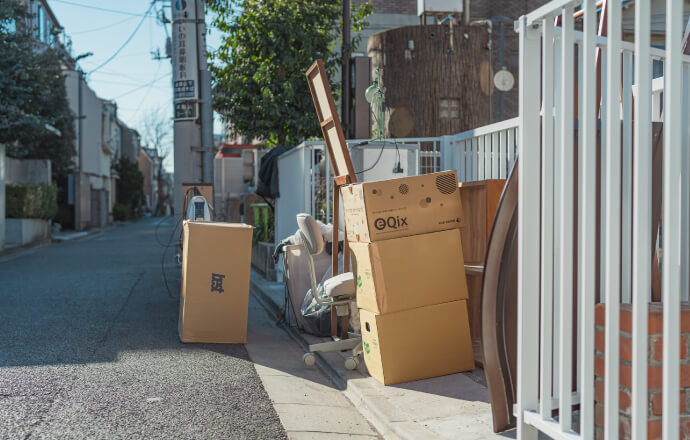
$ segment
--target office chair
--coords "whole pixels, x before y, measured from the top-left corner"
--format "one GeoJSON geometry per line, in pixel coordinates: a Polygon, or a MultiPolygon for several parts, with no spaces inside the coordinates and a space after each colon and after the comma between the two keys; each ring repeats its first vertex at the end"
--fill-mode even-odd
{"type": "MultiPolygon", "coordinates": [[[[313,256],[320,254],[324,249],[324,241],[319,227],[315,219],[310,214],[297,214],[297,221],[303,244],[308,256],[311,286],[314,298],[320,306],[334,306],[339,319],[349,315],[350,305],[356,299],[354,277],[352,272],[348,272],[332,277],[324,282],[321,290],[318,289],[314,267],[313,256]]],[[[361,336],[357,334],[351,334],[351,338],[309,345],[309,351],[303,357],[304,363],[308,366],[313,366],[316,360],[314,353],[319,352],[344,351],[352,350],[352,356],[345,359],[345,367],[351,370],[356,369],[359,364],[358,356],[362,351],[362,345],[361,336]]]]}

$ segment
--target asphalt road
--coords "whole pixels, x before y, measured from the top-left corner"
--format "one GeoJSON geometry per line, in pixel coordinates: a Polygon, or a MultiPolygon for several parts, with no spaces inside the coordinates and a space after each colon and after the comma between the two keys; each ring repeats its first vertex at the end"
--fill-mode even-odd
{"type": "Polygon", "coordinates": [[[174,266],[172,252],[168,252],[165,265],[172,295],[166,289],[161,276],[162,247],[156,242],[157,231],[160,241],[167,242],[172,228],[169,217],[156,232],[157,219],[150,219],[111,228],[95,236],[0,257],[0,439],[57,438],[252,438],[263,439],[286,438],[285,432],[244,347],[240,345],[180,344],[177,333],[179,270],[174,266]]]}

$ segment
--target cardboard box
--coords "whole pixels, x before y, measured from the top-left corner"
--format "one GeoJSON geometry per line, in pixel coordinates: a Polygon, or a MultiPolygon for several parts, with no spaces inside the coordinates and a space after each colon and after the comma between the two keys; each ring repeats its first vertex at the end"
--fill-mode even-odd
{"type": "Polygon", "coordinates": [[[365,362],[370,375],[385,385],[400,383],[457,373],[474,369],[474,361],[468,321],[466,301],[462,300],[419,308],[391,314],[375,314],[364,310],[360,310],[360,318],[365,362]]]}
{"type": "Polygon", "coordinates": [[[184,232],[183,251],[183,273],[178,330],[182,342],[238,343],[246,343],[252,234],[253,227],[242,224],[185,221],[183,227],[184,232]]]}
{"type": "Polygon", "coordinates": [[[468,299],[467,284],[464,269],[460,229],[444,231],[370,243],[349,243],[352,254],[352,265],[356,283],[357,304],[359,308],[375,313],[387,314],[435,304],[468,299]]]}
{"type": "Polygon", "coordinates": [[[457,185],[457,175],[455,171],[446,171],[438,173],[380,181],[351,184],[341,188],[347,238],[349,242],[371,242],[445,230],[460,228],[463,224],[462,206],[457,185]]]}

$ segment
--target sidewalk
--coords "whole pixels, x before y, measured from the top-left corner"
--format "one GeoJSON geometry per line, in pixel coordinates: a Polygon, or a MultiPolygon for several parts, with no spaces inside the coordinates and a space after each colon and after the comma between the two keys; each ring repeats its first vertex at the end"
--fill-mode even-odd
{"type": "MultiPolygon", "coordinates": [[[[344,368],[344,353],[326,353],[317,353],[317,364],[347,396],[366,418],[387,438],[412,439],[460,439],[467,440],[516,438],[515,430],[501,434],[493,433],[488,392],[482,369],[474,371],[390,386],[384,386],[368,375],[364,361],[361,357],[358,370],[350,371],[344,368]]],[[[284,284],[268,281],[252,270],[251,289],[254,294],[273,316],[277,316],[283,303],[284,284]]],[[[291,337],[306,351],[308,345],[327,340],[306,334],[295,328],[286,328],[291,337]]],[[[414,356],[414,347],[410,347],[410,355],[414,356]]]]}

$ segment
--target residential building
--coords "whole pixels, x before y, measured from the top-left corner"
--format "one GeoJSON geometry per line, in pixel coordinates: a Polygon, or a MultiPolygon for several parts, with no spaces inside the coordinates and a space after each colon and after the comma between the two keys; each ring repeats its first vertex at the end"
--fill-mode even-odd
{"type": "Polygon", "coordinates": [[[55,15],[46,0],[22,0],[31,16],[28,24],[38,39],[56,49],[65,51],[66,57],[63,63],[63,71],[69,105],[75,116],[75,146],[76,154],[74,159],[75,171],[68,179],[68,205],[73,207],[73,218],[64,226],[82,230],[92,227],[102,227],[110,221],[110,215],[116,199],[116,186],[117,176],[112,167],[124,150],[126,156],[136,161],[140,142],[138,133],[127,127],[117,116],[117,104],[100,98],[96,94],[89,86],[82,71],[71,59],[71,41],[55,15]]]}
{"type": "Polygon", "coordinates": [[[128,159],[134,162],[138,159],[141,147],[141,137],[138,131],[130,128],[122,121],[117,121],[120,127],[121,137],[120,156],[128,159]]]}
{"type": "Polygon", "coordinates": [[[161,177],[161,166],[162,160],[158,155],[155,149],[143,147],[138,158],[138,166],[144,178],[143,188],[145,201],[145,211],[154,212],[158,209],[159,195],[159,181],[161,177]]]}

